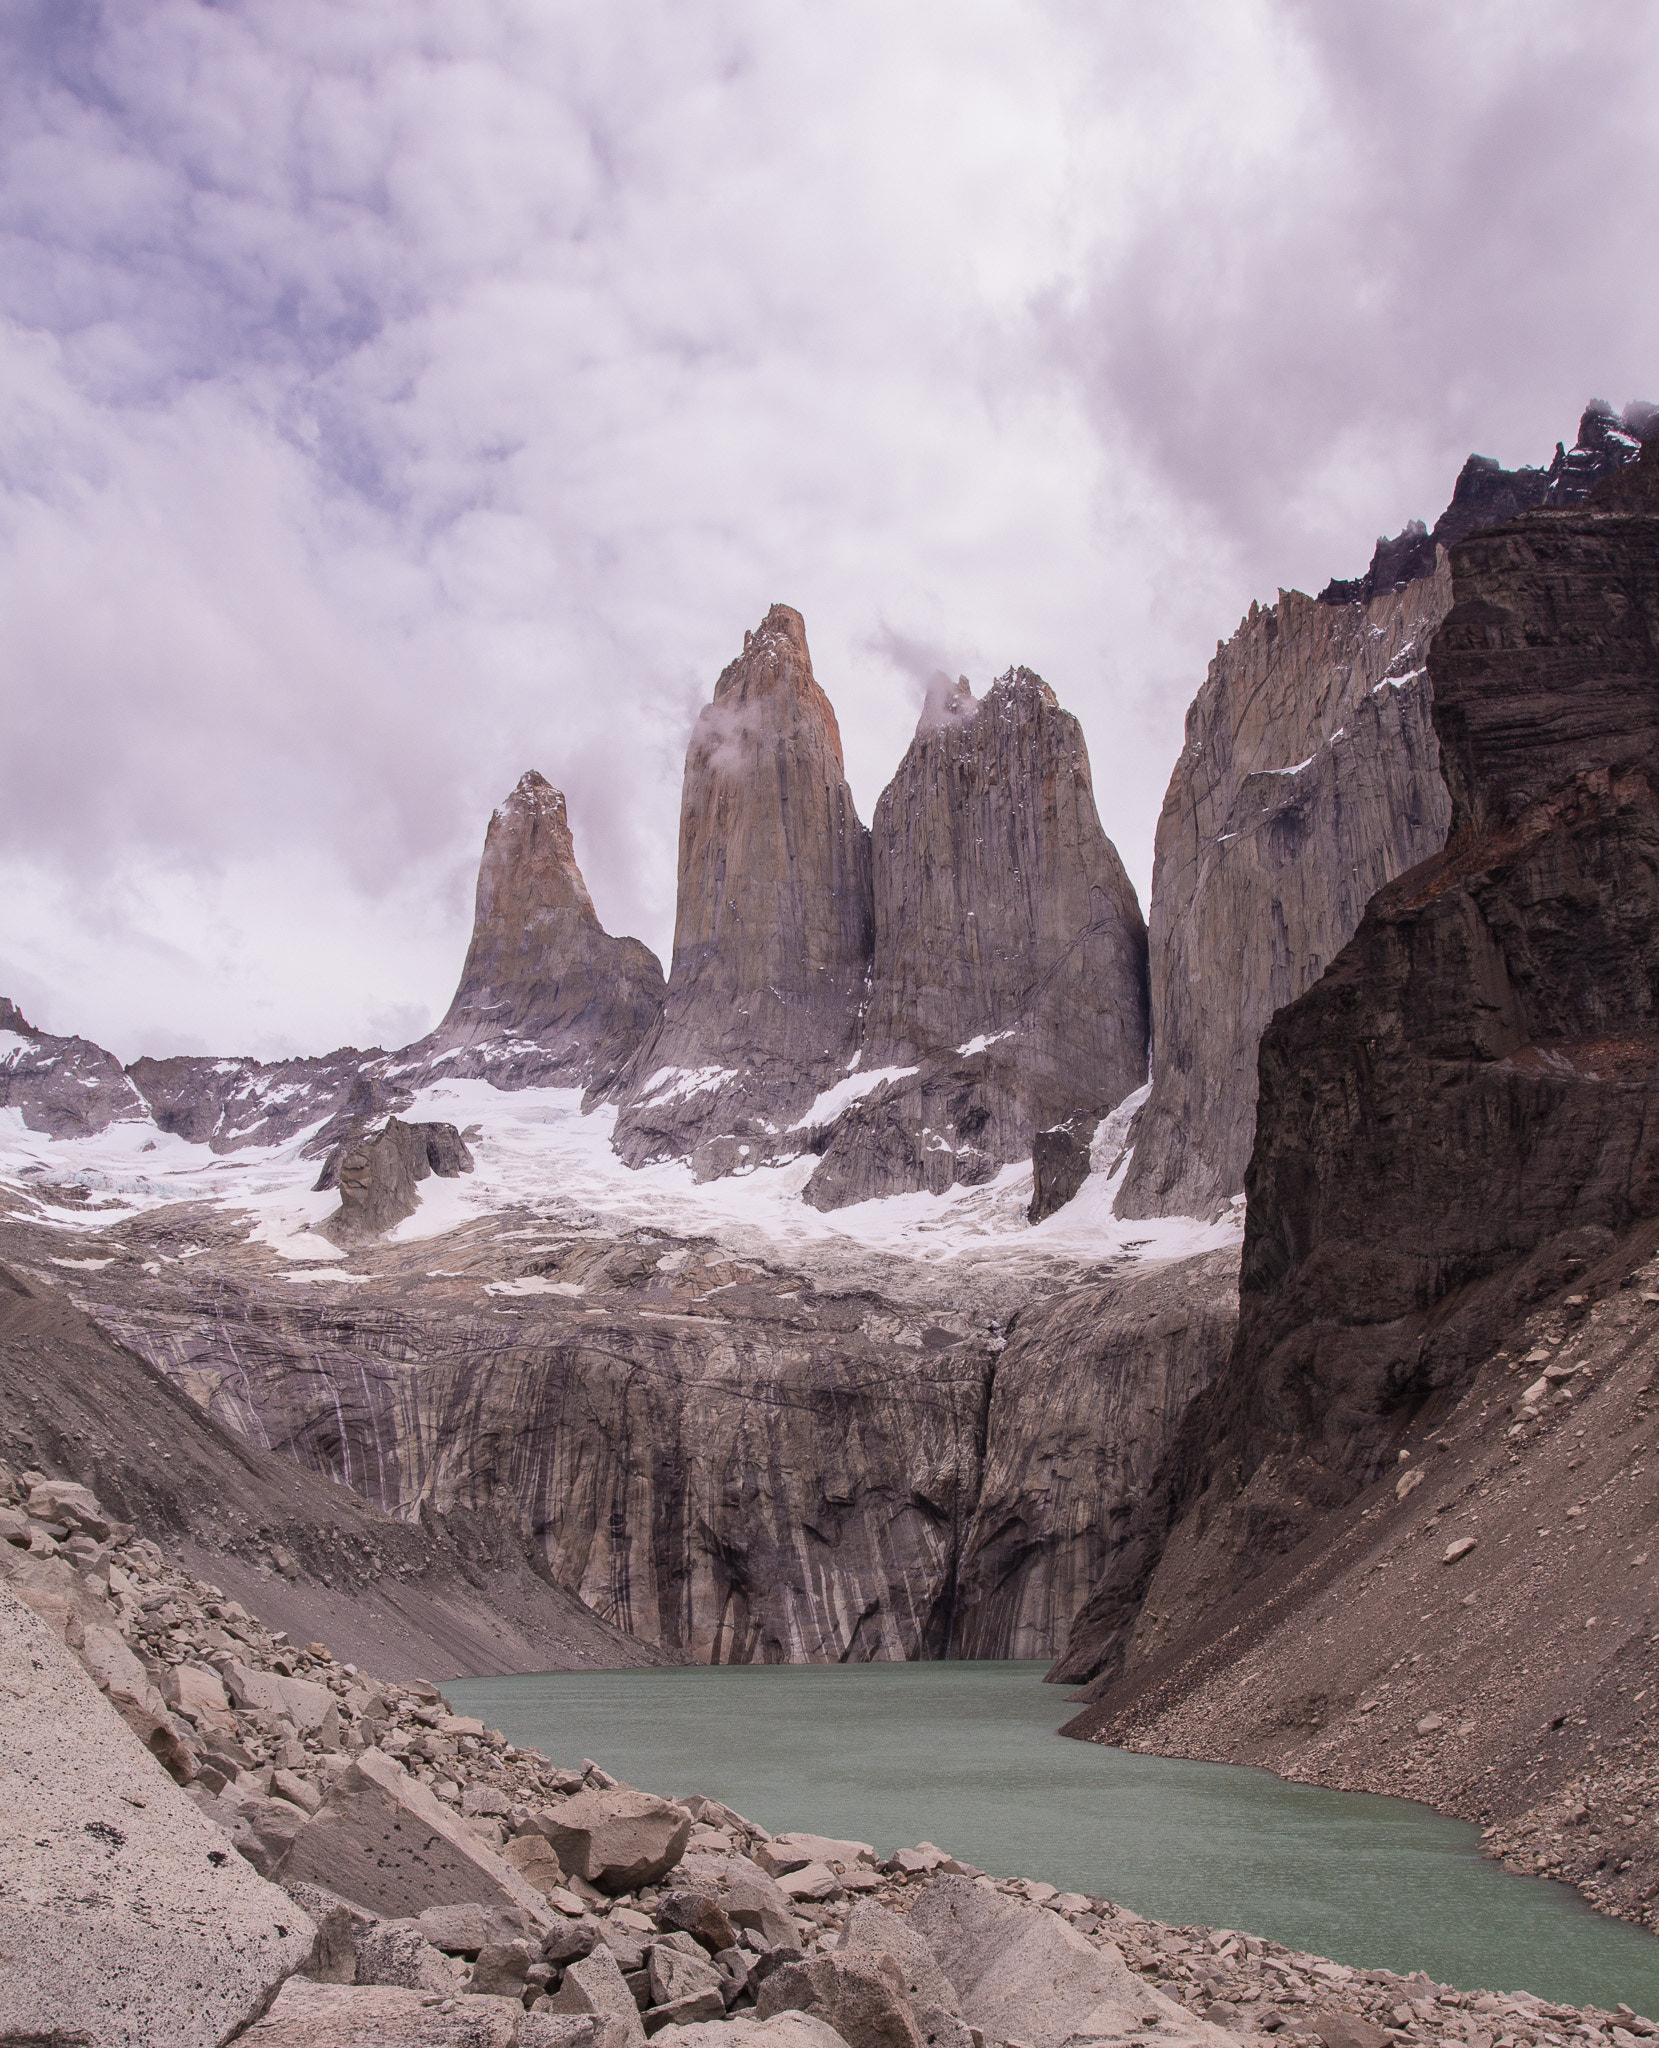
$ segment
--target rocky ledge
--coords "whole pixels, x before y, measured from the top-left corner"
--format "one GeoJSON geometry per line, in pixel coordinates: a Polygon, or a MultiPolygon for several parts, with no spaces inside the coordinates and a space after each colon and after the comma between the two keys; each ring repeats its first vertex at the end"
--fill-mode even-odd
{"type": "Polygon", "coordinates": [[[11,1964],[0,1981],[0,2038],[191,2048],[239,2037],[265,2048],[320,2048],[344,2040],[393,2048],[629,2048],[651,2037],[668,2048],[1037,2048],[1153,2040],[1195,2048],[1271,2040],[1339,2048],[1457,2042],[1492,2048],[1632,2048],[1656,2029],[1633,2012],[1563,2007],[1342,1965],[1227,1929],[1168,1926],[1106,1901],[1026,1878],[995,1879],[926,1842],[882,1858],[870,1843],[764,1829],[711,1797],[667,1799],[624,1785],[591,1760],[565,1769],[452,1708],[434,1686],[381,1684],[314,1641],[299,1647],[107,1517],[89,1489],[37,1473],[1,1474],[0,1729],[20,1792],[0,1841],[0,1931],[11,1964]]]}

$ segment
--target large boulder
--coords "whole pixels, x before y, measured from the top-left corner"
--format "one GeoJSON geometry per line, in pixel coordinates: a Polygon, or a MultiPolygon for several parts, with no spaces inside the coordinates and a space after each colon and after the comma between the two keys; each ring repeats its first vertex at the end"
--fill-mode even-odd
{"type": "Polygon", "coordinates": [[[295,1977],[285,1986],[268,2014],[241,2038],[246,2048],[373,2048],[515,2048],[531,2039],[522,2029],[523,2009],[520,2001],[499,1997],[467,1996],[436,2002],[431,1994],[408,1988],[323,1984],[295,1977]]]}
{"type": "Polygon", "coordinates": [[[1057,1914],[1011,1901],[973,1879],[945,1875],[922,1890],[909,1915],[910,1927],[924,1940],[956,1993],[963,2019],[990,2039],[1016,2038],[1034,2048],[1058,2048],[1069,2039],[1124,2038],[1156,2028],[1159,2042],[1191,2048],[1232,2048],[1232,2038],[1217,2027],[1194,2020],[1180,2004],[1145,1986],[1110,1944],[1096,1947],[1057,1914]]]}
{"type": "Polygon", "coordinates": [[[922,2036],[911,2009],[900,1966],[890,1955],[854,1952],[788,1963],[772,1971],[762,1983],[756,2002],[756,2017],[763,2021],[789,2009],[808,2012],[829,2024],[853,2048],[923,2048],[922,2036]]]}
{"type": "Polygon", "coordinates": [[[538,1817],[537,1825],[547,1837],[563,1869],[610,1893],[630,1892],[659,1881],[680,1860],[690,1836],[692,1816],[679,1804],[624,1787],[581,1792],[558,1808],[538,1817]]]}
{"type": "Polygon", "coordinates": [[[913,2016],[925,2048],[971,2048],[971,2036],[962,2016],[957,1993],[924,1939],[903,1917],[869,1900],[854,1905],[841,1936],[838,1954],[884,1954],[900,1970],[913,2016]]]}
{"type": "Polygon", "coordinates": [[[216,2048],[260,2015],[280,1985],[310,1954],[317,1929],[296,1904],[242,1861],[117,1716],[52,1628],[0,1584],[0,1753],[5,1759],[5,1827],[0,1832],[0,2040],[74,2041],[88,2048],[216,2048]]]}
{"type": "Polygon", "coordinates": [[[546,1905],[540,1893],[425,1787],[379,1750],[366,1749],[333,1781],[326,1804],[300,1826],[272,1872],[282,1879],[314,1882],[390,1918],[416,1917],[429,1907],[473,1903],[524,1908],[539,1926],[546,1924],[546,1905]]]}
{"type": "Polygon", "coordinates": [[[589,1956],[566,1966],[559,1990],[548,1999],[544,2010],[559,2014],[590,2014],[615,2023],[620,2035],[613,2048],[636,2048],[644,2041],[645,2032],[637,2004],[617,1962],[608,1948],[599,1945],[589,1956]]]}

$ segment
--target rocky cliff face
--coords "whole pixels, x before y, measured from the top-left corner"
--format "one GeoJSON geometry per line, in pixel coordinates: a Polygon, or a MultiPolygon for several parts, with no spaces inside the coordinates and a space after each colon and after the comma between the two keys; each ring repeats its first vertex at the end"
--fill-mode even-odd
{"type": "Polygon", "coordinates": [[[119,1121],[144,1120],[147,1112],[140,1094],[111,1053],[80,1037],[60,1037],[37,1031],[11,1001],[0,997],[0,1109],[16,1108],[27,1128],[66,1138],[90,1136],[119,1121]]]}
{"type": "Polygon", "coordinates": [[[563,795],[535,771],[528,771],[490,820],[478,878],[474,929],[456,994],[444,1021],[415,1051],[451,1074],[478,1075],[502,1087],[535,1083],[604,1087],[625,1064],[661,1013],[665,992],[659,961],[641,942],[604,933],[577,862],[563,795]]]}
{"type": "Polygon", "coordinates": [[[1350,937],[1371,894],[1443,843],[1449,810],[1429,715],[1427,642],[1450,600],[1444,563],[1434,575],[1361,601],[1336,606],[1284,591],[1273,608],[1253,611],[1217,657],[1188,715],[1185,743],[1159,818],[1150,929],[1154,1056],[1153,1091],[1135,1129],[1135,1153],[1117,1207],[1125,1216],[1214,1213],[1242,1187],[1254,1128],[1257,1046],[1269,1017],[1317,979],[1350,937]]]}
{"type": "Polygon", "coordinates": [[[1435,720],[1454,811],[1447,847],[1377,895],[1351,943],[1321,981],[1275,1019],[1262,1042],[1261,1101],[1250,1179],[1239,1335],[1227,1371],[1188,1414],[1148,1511],[1136,1519],[1074,1635],[1067,1676],[1119,1666],[1151,1586],[1171,1579],[1175,1634],[1297,1542],[1394,1461],[1398,1440],[1425,1404],[1455,1398],[1531,1302],[1559,1290],[1659,1206],[1659,538],[1659,445],[1583,503],[1538,510],[1451,550],[1452,606],[1429,651],[1435,720]]]}
{"type": "MultiPolygon", "coordinates": [[[[0,1213],[0,1251],[42,1295],[71,1289],[126,1359],[144,1358],[214,1425],[363,1495],[380,1514],[526,1532],[551,1578],[646,1644],[703,1661],[909,1658],[1018,1644],[1020,1655],[1050,1654],[1191,1393],[1220,1367],[1230,1332],[1233,1258],[1093,1267],[1081,1296],[1068,1280],[891,1261],[796,1263],[653,1229],[562,1228],[514,1209],[414,1243],[354,1241],[348,1262],[295,1267],[228,1215],[167,1208],[122,1220],[119,1246],[0,1213]]],[[[97,1433],[113,1454],[125,1425],[118,1416],[97,1433]]]]}
{"type": "Polygon", "coordinates": [[[1444,549],[1535,505],[1569,506],[1629,461],[1654,425],[1651,407],[1631,406],[1623,423],[1599,400],[1584,412],[1577,444],[1546,468],[1512,470],[1472,455],[1432,533],[1418,522],[1378,546],[1365,578],[1330,584],[1316,603],[1291,591],[1265,612],[1256,607],[1217,656],[1188,715],[1185,743],[1158,824],[1150,924],[1154,1088],[1135,1132],[1135,1154],[1117,1205],[1124,1217],[1213,1212],[1242,1190],[1255,1122],[1257,1047],[1269,1017],[1315,982],[1352,935],[1374,891],[1442,846],[1451,816],[1429,714],[1428,643],[1452,600],[1444,549]]]}
{"type": "Polygon", "coordinates": [[[1035,1131],[1079,1111],[1111,1108],[1145,1079],[1147,1021],[1145,928],[1128,878],[1097,817],[1083,732],[1039,676],[1013,669],[977,704],[965,680],[930,695],[910,749],[877,805],[873,829],[874,943],[859,1073],[893,1075],[826,1126],[807,1199],[824,1208],[895,1192],[982,1181],[1008,1160],[1030,1156],[1035,1131]]]}
{"type": "Polygon", "coordinates": [[[871,946],[870,845],[846,782],[835,712],[814,677],[802,617],[782,604],[771,608],[700,714],[687,756],[681,808],[676,935],[664,1013],[611,1091],[621,1106],[615,1137],[617,1151],[632,1165],[663,1157],[690,1157],[700,1178],[747,1169],[782,1151],[799,1151],[779,1136],[846,1067],[855,1049],[871,946]]]}

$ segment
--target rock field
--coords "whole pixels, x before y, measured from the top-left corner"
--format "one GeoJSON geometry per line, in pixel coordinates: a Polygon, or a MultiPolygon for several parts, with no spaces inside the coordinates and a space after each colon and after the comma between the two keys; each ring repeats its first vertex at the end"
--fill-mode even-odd
{"type": "Polygon", "coordinates": [[[89,1489],[39,1473],[0,1471],[0,1626],[11,1756],[56,1761],[63,1795],[113,1771],[111,1801],[172,1841],[149,1850],[158,1881],[127,1905],[135,1931],[90,1980],[62,1963],[119,1885],[136,1886],[146,1869],[124,1826],[98,1816],[77,1830],[0,1836],[0,2038],[173,2046],[242,2038],[263,2048],[324,2048],[343,2042],[429,2048],[626,2048],[649,2037],[669,2048],[966,2048],[1161,2041],[1183,2048],[1277,2041],[1335,2048],[1456,2042],[1459,2048],[1630,2048],[1656,2031],[1643,2016],[1449,1989],[1422,1977],[1353,1969],[1230,1929],[1165,1926],[1101,1899],[978,1871],[925,1842],[881,1860],[872,1844],[766,1831],[707,1797],[662,1798],[621,1784],[592,1760],[564,1769],[451,1708],[434,1685],[382,1683],[315,1642],[293,1643],[108,1516],[89,1489]],[[264,1979],[240,1984],[227,2026],[199,1957],[181,1964],[174,1944],[186,1907],[166,1859],[188,1858],[203,1816],[225,1842],[200,1859],[242,1891],[264,1979]],[[153,2015],[135,2032],[130,2009],[141,1992],[153,2015]],[[182,2000],[179,1971],[195,1968],[198,1997],[182,2000]]]}

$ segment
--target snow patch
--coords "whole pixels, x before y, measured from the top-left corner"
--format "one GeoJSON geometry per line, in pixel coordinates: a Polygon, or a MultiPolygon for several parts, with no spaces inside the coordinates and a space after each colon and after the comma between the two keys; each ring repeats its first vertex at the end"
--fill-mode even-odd
{"type": "Polygon", "coordinates": [[[961,1055],[973,1055],[984,1051],[991,1045],[1013,1037],[1016,1032],[1011,1028],[992,1035],[978,1034],[955,1050],[961,1055]]]}
{"type": "Polygon", "coordinates": [[[659,1068],[645,1083],[648,1092],[639,1102],[638,1107],[655,1107],[673,1101],[686,1099],[695,1093],[716,1091],[727,1081],[738,1078],[738,1070],[713,1065],[694,1070],[672,1067],[659,1068]]]}
{"type": "Polygon", "coordinates": [[[852,1075],[820,1093],[803,1116],[787,1128],[791,1130],[803,1130],[830,1124],[850,1106],[886,1083],[909,1077],[919,1071],[916,1066],[876,1069],[852,1075]]]}
{"type": "Polygon", "coordinates": [[[10,1065],[22,1054],[34,1050],[34,1042],[10,1030],[0,1030],[0,1066],[10,1065]]]}
{"type": "Polygon", "coordinates": [[[518,1279],[486,1283],[484,1291],[490,1295],[513,1296],[552,1295],[570,1297],[580,1296],[586,1292],[582,1283],[551,1281],[542,1276],[524,1276],[518,1279]]]}

